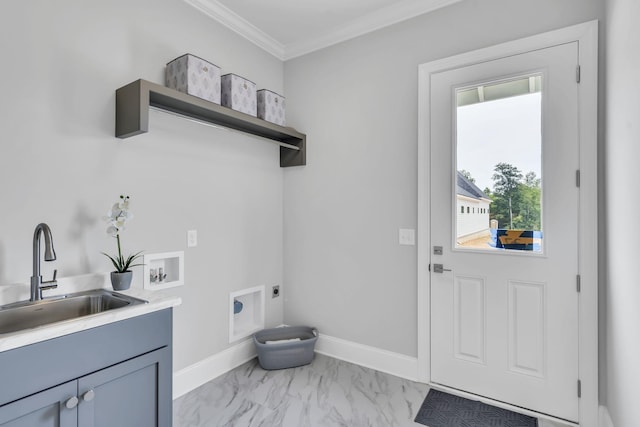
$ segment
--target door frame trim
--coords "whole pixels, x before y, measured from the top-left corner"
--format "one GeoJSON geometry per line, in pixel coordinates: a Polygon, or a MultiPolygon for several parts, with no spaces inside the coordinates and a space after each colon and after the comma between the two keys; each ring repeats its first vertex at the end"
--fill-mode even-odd
{"type": "Polygon", "coordinates": [[[581,69],[581,77],[578,89],[579,151],[580,179],[578,245],[579,271],[581,278],[581,291],[579,295],[579,374],[583,391],[579,403],[579,425],[586,427],[596,427],[598,418],[598,230],[597,203],[598,67],[598,20],[584,23],[465,53],[419,65],[418,146],[418,245],[417,249],[418,303],[417,311],[418,353],[418,380],[427,383],[431,382],[430,361],[430,277],[429,270],[431,237],[429,228],[430,196],[429,156],[430,150],[430,78],[432,74],[566,43],[578,42],[578,56],[581,69]]]}

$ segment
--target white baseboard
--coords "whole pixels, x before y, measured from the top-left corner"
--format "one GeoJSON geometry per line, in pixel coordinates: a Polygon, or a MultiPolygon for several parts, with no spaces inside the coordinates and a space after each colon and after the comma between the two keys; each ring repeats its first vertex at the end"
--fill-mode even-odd
{"type": "Polygon", "coordinates": [[[321,333],[315,347],[316,352],[325,355],[396,376],[414,381],[418,381],[418,362],[417,358],[349,341],[322,334],[321,333]]]}
{"type": "Polygon", "coordinates": [[[614,425],[611,419],[610,415],[606,406],[600,406],[599,409],[599,426],[602,427],[614,427],[614,425]]]}
{"type": "Polygon", "coordinates": [[[178,371],[173,374],[173,400],[189,392],[219,376],[256,357],[256,353],[254,344],[252,340],[248,339],[237,344],[223,351],[178,371]]]}
{"type": "MultiPolygon", "coordinates": [[[[314,350],[318,353],[413,381],[418,381],[418,362],[417,358],[412,357],[326,335],[320,334],[314,350]]],[[[256,357],[255,347],[252,340],[248,339],[237,344],[223,351],[174,373],[173,378],[173,400],[178,398],[225,373],[256,357]]],[[[615,427],[606,406],[599,406],[599,427],[615,427]]]]}
{"type": "MultiPolygon", "coordinates": [[[[315,349],[318,353],[413,381],[417,381],[417,358],[411,357],[381,349],[356,343],[338,338],[320,334],[315,349]]],[[[223,351],[174,373],[173,378],[173,399],[176,399],[227,372],[256,357],[255,347],[252,340],[248,339],[237,344],[223,351]]]]}

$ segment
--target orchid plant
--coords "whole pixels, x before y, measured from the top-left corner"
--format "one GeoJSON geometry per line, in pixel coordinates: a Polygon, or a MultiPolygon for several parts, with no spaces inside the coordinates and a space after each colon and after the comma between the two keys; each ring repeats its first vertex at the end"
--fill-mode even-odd
{"type": "Polygon", "coordinates": [[[101,253],[108,257],[112,262],[118,273],[122,273],[126,272],[132,267],[144,264],[139,263],[135,264],[133,262],[141,257],[142,250],[125,258],[122,254],[120,237],[120,233],[125,229],[126,222],[134,218],[129,209],[129,196],[120,195],[120,201],[114,204],[110,210],[104,218],[108,225],[107,230],[107,234],[117,239],[117,244],[118,252],[116,257],[113,257],[104,252],[101,253]]]}

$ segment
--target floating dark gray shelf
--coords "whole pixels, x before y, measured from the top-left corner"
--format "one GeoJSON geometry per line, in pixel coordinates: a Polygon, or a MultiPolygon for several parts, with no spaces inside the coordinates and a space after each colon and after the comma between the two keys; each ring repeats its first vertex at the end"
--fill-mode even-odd
{"type": "Polygon", "coordinates": [[[116,90],[116,127],[115,136],[119,138],[126,138],[148,132],[149,124],[149,106],[197,120],[241,131],[269,139],[296,147],[280,146],[280,166],[285,167],[306,165],[306,135],[298,132],[292,128],[280,126],[263,120],[231,109],[145,80],[140,79],[116,90]]]}

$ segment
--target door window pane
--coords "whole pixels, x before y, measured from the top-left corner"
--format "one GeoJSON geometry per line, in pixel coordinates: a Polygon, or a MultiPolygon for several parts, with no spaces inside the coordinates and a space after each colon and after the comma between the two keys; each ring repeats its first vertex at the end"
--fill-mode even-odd
{"type": "Polygon", "coordinates": [[[539,73],[512,79],[456,89],[457,106],[456,111],[456,209],[455,234],[456,248],[476,249],[495,251],[526,251],[541,252],[543,234],[542,213],[542,77],[539,73]],[[473,212],[477,215],[462,215],[464,209],[466,205],[466,213],[473,212]]]}

